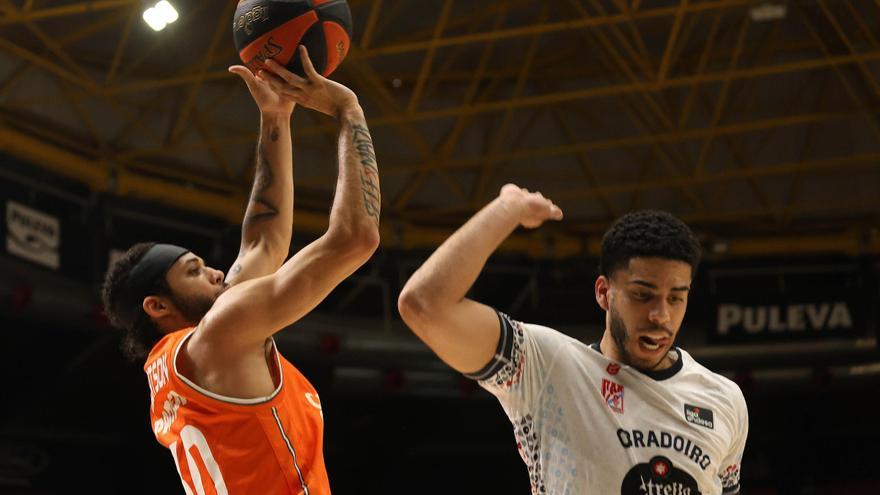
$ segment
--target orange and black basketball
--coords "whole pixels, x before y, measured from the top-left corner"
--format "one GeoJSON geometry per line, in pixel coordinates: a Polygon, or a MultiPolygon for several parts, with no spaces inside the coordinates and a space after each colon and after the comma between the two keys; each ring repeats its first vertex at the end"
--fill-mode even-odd
{"type": "Polygon", "coordinates": [[[233,22],[233,31],[236,48],[244,64],[253,72],[265,67],[264,61],[271,58],[292,72],[304,77],[304,72],[297,48],[301,44],[306,46],[311,60],[317,72],[327,76],[335,70],[348,53],[352,32],[352,21],[349,6],[345,0],[242,0],[238,3],[233,22]]]}

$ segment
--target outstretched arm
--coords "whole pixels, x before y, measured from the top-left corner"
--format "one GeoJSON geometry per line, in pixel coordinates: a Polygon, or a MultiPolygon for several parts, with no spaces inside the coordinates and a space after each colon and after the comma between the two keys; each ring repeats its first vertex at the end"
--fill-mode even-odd
{"type": "Polygon", "coordinates": [[[273,76],[269,79],[279,92],[288,92],[298,104],[335,116],[339,119],[339,173],[328,229],[322,236],[298,252],[274,274],[247,281],[225,292],[202,321],[202,331],[193,338],[205,343],[215,357],[241,352],[243,348],[262,346],[267,337],[298,320],[323,300],[332,289],[368,260],[378,246],[380,199],[378,165],[363,112],[354,93],[346,87],[322,77],[314,71],[307,55],[303,51],[303,63],[309,77],[306,81],[274,64],[268,66],[281,77],[273,76]]]}
{"type": "Polygon", "coordinates": [[[520,225],[534,229],[549,219],[558,220],[562,219],[562,210],[541,195],[509,184],[502,188],[500,195],[446,240],[414,274],[406,284],[398,301],[399,310],[404,321],[443,361],[460,372],[471,373],[479,370],[489,363],[497,346],[500,332],[499,319],[492,308],[466,298],[466,294],[475,281],[492,252],[520,225]]]}
{"type": "Polygon", "coordinates": [[[239,255],[227,274],[226,283],[232,285],[257,277],[273,273],[282,265],[288,254],[292,233],[293,205],[293,166],[290,117],[295,104],[292,99],[273,90],[263,74],[254,75],[244,66],[232,66],[230,71],[240,76],[245,82],[261,113],[260,134],[256,152],[256,159],[252,189],[242,225],[242,234],[239,255]]]}

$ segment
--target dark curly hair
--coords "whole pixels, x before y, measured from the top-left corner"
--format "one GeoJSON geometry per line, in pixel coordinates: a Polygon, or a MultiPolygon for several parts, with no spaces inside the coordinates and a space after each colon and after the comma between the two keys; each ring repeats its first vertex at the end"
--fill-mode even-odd
{"type": "MultiPolygon", "coordinates": [[[[160,340],[162,336],[154,322],[142,309],[138,317],[133,325],[127,326],[120,318],[120,305],[125,303],[119,300],[120,288],[125,284],[131,270],[155,243],[138,243],[133,246],[107,270],[101,290],[102,301],[105,313],[112,325],[122,330],[121,349],[126,357],[132,362],[144,362],[154,344],[160,340]]],[[[155,295],[170,296],[172,291],[163,277],[154,289],[155,295]]]]}
{"type": "Polygon", "coordinates": [[[654,257],[685,262],[692,267],[692,279],[695,275],[701,258],[701,245],[687,225],[669,213],[655,210],[644,210],[626,214],[615,221],[602,238],[599,266],[599,273],[609,278],[616,270],[628,267],[631,258],[642,257],[654,257]]]}

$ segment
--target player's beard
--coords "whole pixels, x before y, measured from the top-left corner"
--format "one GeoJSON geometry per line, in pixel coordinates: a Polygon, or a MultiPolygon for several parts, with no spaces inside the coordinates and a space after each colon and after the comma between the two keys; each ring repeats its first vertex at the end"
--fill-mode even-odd
{"type": "Polygon", "coordinates": [[[629,352],[627,345],[628,339],[628,332],[625,324],[617,312],[613,304],[610,307],[610,328],[612,337],[616,344],[623,363],[629,365],[634,366],[632,357],[629,352]]]}
{"type": "Polygon", "coordinates": [[[641,371],[649,371],[655,369],[667,358],[665,354],[658,362],[654,363],[634,358],[627,347],[630,340],[630,334],[624,322],[615,308],[614,304],[610,304],[610,329],[612,337],[618,349],[621,359],[623,363],[641,371]]]}
{"type": "Polygon", "coordinates": [[[172,302],[186,320],[192,324],[197,324],[207,313],[211,308],[218,297],[215,295],[200,294],[195,296],[184,296],[177,294],[172,294],[172,302]]]}

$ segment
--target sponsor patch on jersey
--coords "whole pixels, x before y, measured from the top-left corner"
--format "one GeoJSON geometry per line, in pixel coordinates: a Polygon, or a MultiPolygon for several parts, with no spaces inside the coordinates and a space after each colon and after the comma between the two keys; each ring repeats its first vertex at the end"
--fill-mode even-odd
{"type": "Polygon", "coordinates": [[[684,412],[686,420],[691,423],[711,429],[714,429],[714,419],[713,412],[708,409],[686,404],[684,406],[684,412]]]}
{"type": "Polygon", "coordinates": [[[646,463],[638,464],[631,469],[624,478],[621,488],[621,494],[626,495],[701,495],[698,483],[687,471],[677,468],[668,458],[661,456],[656,456],[646,463]]]}
{"type": "Polygon", "coordinates": [[[621,385],[610,380],[603,378],[602,383],[602,396],[609,407],[615,412],[621,414],[624,412],[624,387],[621,385]]]}
{"type": "Polygon", "coordinates": [[[614,363],[609,363],[609,364],[606,369],[607,372],[611,375],[615,375],[620,371],[620,367],[618,364],[614,363]]]}

